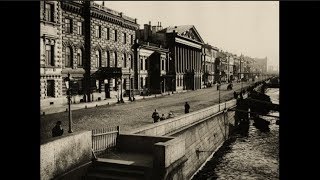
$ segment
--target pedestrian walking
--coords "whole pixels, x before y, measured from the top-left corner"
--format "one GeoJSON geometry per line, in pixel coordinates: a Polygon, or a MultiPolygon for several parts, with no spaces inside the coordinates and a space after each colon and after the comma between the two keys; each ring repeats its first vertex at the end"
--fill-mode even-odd
{"type": "Polygon", "coordinates": [[[187,101],[185,104],[185,114],[188,113],[189,113],[190,106],[187,101]]]}
{"type": "Polygon", "coordinates": [[[154,118],[154,123],[158,122],[160,118],[158,112],[156,110],[156,108],[152,115],[153,120],[154,118]]]}
{"type": "Polygon", "coordinates": [[[63,135],[64,130],[63,129],[61,126],[62,122],[61,121],[57,121],[55,126],[52,130],[52,137],[55,137],[63,135]]]}
{"type": "Polygon", "coordinates": [[[160,116],[160,121],[162,121],[166,119],[166,118],[163,113],[161,117],[160,116]]]}

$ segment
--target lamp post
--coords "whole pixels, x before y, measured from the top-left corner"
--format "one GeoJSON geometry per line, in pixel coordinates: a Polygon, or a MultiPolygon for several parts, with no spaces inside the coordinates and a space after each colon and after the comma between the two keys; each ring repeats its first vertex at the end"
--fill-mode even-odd
{"type": "Polygon", "coordinates": [[[121,89],[123,89],[122,85],[123,87],[122,80],[122,76],[119,82],[121,90],[120,97],[120,102],[123,103],[124,103],[123,98],[123,90],[121,89]]]}
{"type": "Polygon", "coordinates": [[[219,112],[220,110],[220,105],[221,99],[220,98],[221,94],[220,96],[221,82],[221,70],[219,73],[219,88],[218,86],[219,94],[219,112]]]}
{"type": "Polygon", "coordinates": [[[67,87],[67,91],[68,107],[68,114],[69,124],[69,128],[68,132],[70,133],[74,132],[72,130],[72,119],[71,104],[71,89],[70,84],[71,80],[70,73],[68,73],[68,76],[64,79],[66,87],[67,87]]]}
{"type": "Polygon", "coordinates": [[[119,95],[120,97],[119,92],[119,83],[120,83],[118,78],[116,82],[117,92],[117,103],[120,103],[119,95]]]}
{"type": "Polygon", "coordinates": [[[129,68],[129,101],[132,101],[131,94],[131,68],[129,68]]]}
{"type": "Polygon", "coordinates": [[[240,61],[240,79],[241,87],[241,91],[239,92],[242,92],[243,85],[242,84],[242,71],[241,73],[242,69],[242,60],[241,62],[242,58],[242,56],[241,54],[240,61]]]}

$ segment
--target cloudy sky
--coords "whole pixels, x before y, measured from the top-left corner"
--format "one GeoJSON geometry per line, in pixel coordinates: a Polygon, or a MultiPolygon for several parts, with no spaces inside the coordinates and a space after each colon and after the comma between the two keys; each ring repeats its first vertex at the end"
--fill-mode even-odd
{"type": "Polygon", "coordinates": [[[156,25],[159,21],[163,27],[185,25],[194,25],[204,41],[225,51],[231,52],[240,55],[241,53],[248,56],[261,58],[268,57],[268,65],[278,66],[279,62],[279,2],[273,1],[262,2],[262,1],[199,1],[133,1],[105,1],[105,6],[118,11],[122,12],[126,15],[133,18],[137,18],[141,28],[150,21],[152,25],[156,25]]]}

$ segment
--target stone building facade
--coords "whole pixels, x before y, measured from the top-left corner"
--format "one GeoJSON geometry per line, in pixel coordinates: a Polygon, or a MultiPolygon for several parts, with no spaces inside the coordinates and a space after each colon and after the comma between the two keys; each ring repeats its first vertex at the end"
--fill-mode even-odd
{"type": "Polygon", "coordinates": [[[134,76],[132,68],[134,64],[132,47],[134,43],[136,30],[139,28],[136,20],[121,13],[90,1],[80,1],[46,2],[41,2],[41,5],[41,66],[41,105],[45,106],[49,104],[60,104],[66,102],[66,94],[67,90],[63,79],[70,73],[72,80],[73,78],[72,89],[73,95],[72,102],[77,103],[83,101],[87,102],[116,97],[120,85],[126,90],[131,82],[129,78],[134,76]],[[93,79],[91,75],[102,67],[119,67],[122,72],[122,78],[110,78],[102,80],[93,79]],[[51,57],[55,59],[51,66],[46,64],[46,52],[48,42],[54,49],[51,57]],[[48,22],[44,16],[53,16],[54,22],[48,22]],[[52,9],[50,13],[46,13],[46,9],[52,9]],[[54,90],[51,90],[52,85],[54,90]]]}
{"type": "Polygon", "coordinates": [[[171,90],[171,85],[169,88],[169,81],[170,77],[169,72],[169,59],[168,55],[170,50],[164,48],[160,45],[142,41],[143,40],[137,40],[135,47],[135,56],[138,57],[134,60],[136,65],[134,70],[135,72],[135,89],[138,90],[140,95],[164,93],[165,92],[171,90]]]}
{"type": "Polygon", "coordinates": [[[169,50],[171,60],[169,67],[170,67],[169,72],[173,77],[168,81],[172,84],[174,91],[193,90],[201,89],[202,79],[202,61],[203,55],[202,50],[202,46],[204,42],[194,26],[192,25],[186,25],[182,26],[178,26],[168,27],[157,32],[157,40],[162,40],[162,44],[164,44],[169,50]]]}
{"type": "Polygon", "coordinates": [[[215,61],[217,56],[218,48],[212,46],[208,44],[204,44],[203,46],[203,50],[204,58],[202,64],[202,68],[203,76],[202,81],[203,79],[203,85],[209,87],[207,86],[211,86],[214,82],[215,63],[215,61]]]}
{"type": "Polygon", "coordinates": [[[57,103],[63,100],[63,86],[62,76],[61,74],[63,65],[61,56],[62,52],[62,42],[61,35],[62,37],[61,20],[62,13],[61,8],[61,3],[57,1],[40,1],[40,98],[41,106],[45,106],[57,103]]]}

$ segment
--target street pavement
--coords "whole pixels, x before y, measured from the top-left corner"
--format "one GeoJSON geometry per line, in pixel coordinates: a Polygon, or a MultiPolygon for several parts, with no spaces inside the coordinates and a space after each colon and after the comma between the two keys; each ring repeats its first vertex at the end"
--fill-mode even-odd
{"type": "MultiPolygon", "coordinates": [[[[75,133],[82,130],[90,130],[108,127],[120,126],[120,131],[128,131],[154,122],[151,116],[156,108],[160,115],[165,114],[166,117],[171,110],[176,117],[184,113],[184,105],[187,101],[190,105],[190,112],[196,111],[213,105],[218,103],[219,99],[219,93],[215,85],[211,88],[209,88],[170,95],[163,96],[159,95],[155,98],[149,98],[137,100],[133,102],[128,102],[121,104],[102,105],[92,108],[73,110],[72,113],[72,121],[73,119],[72,128],[75,133]]],[[[62,126],[64,130],[64,135],[68,135],[68,112],[65,111],[65,106],[64,112],[45,115],[40,117],[40,131],[41,141],[47,140],[51,138],[51,130],[58,120],[62,121],[62,126]]],[[[234,83],[233,90],[229,91],[227,90],[227,84],[222,85],[220,93],[221,101],[222,102],[233,98],[233,91],[239,91],[241,87],[240,83],[234,83]]],[[[242,84],[243,88],[253,83],[251,82],[243,83],[242,84]]],[[[72,105],[72,109],[74,109],[75,105],[72,105]]]]}

